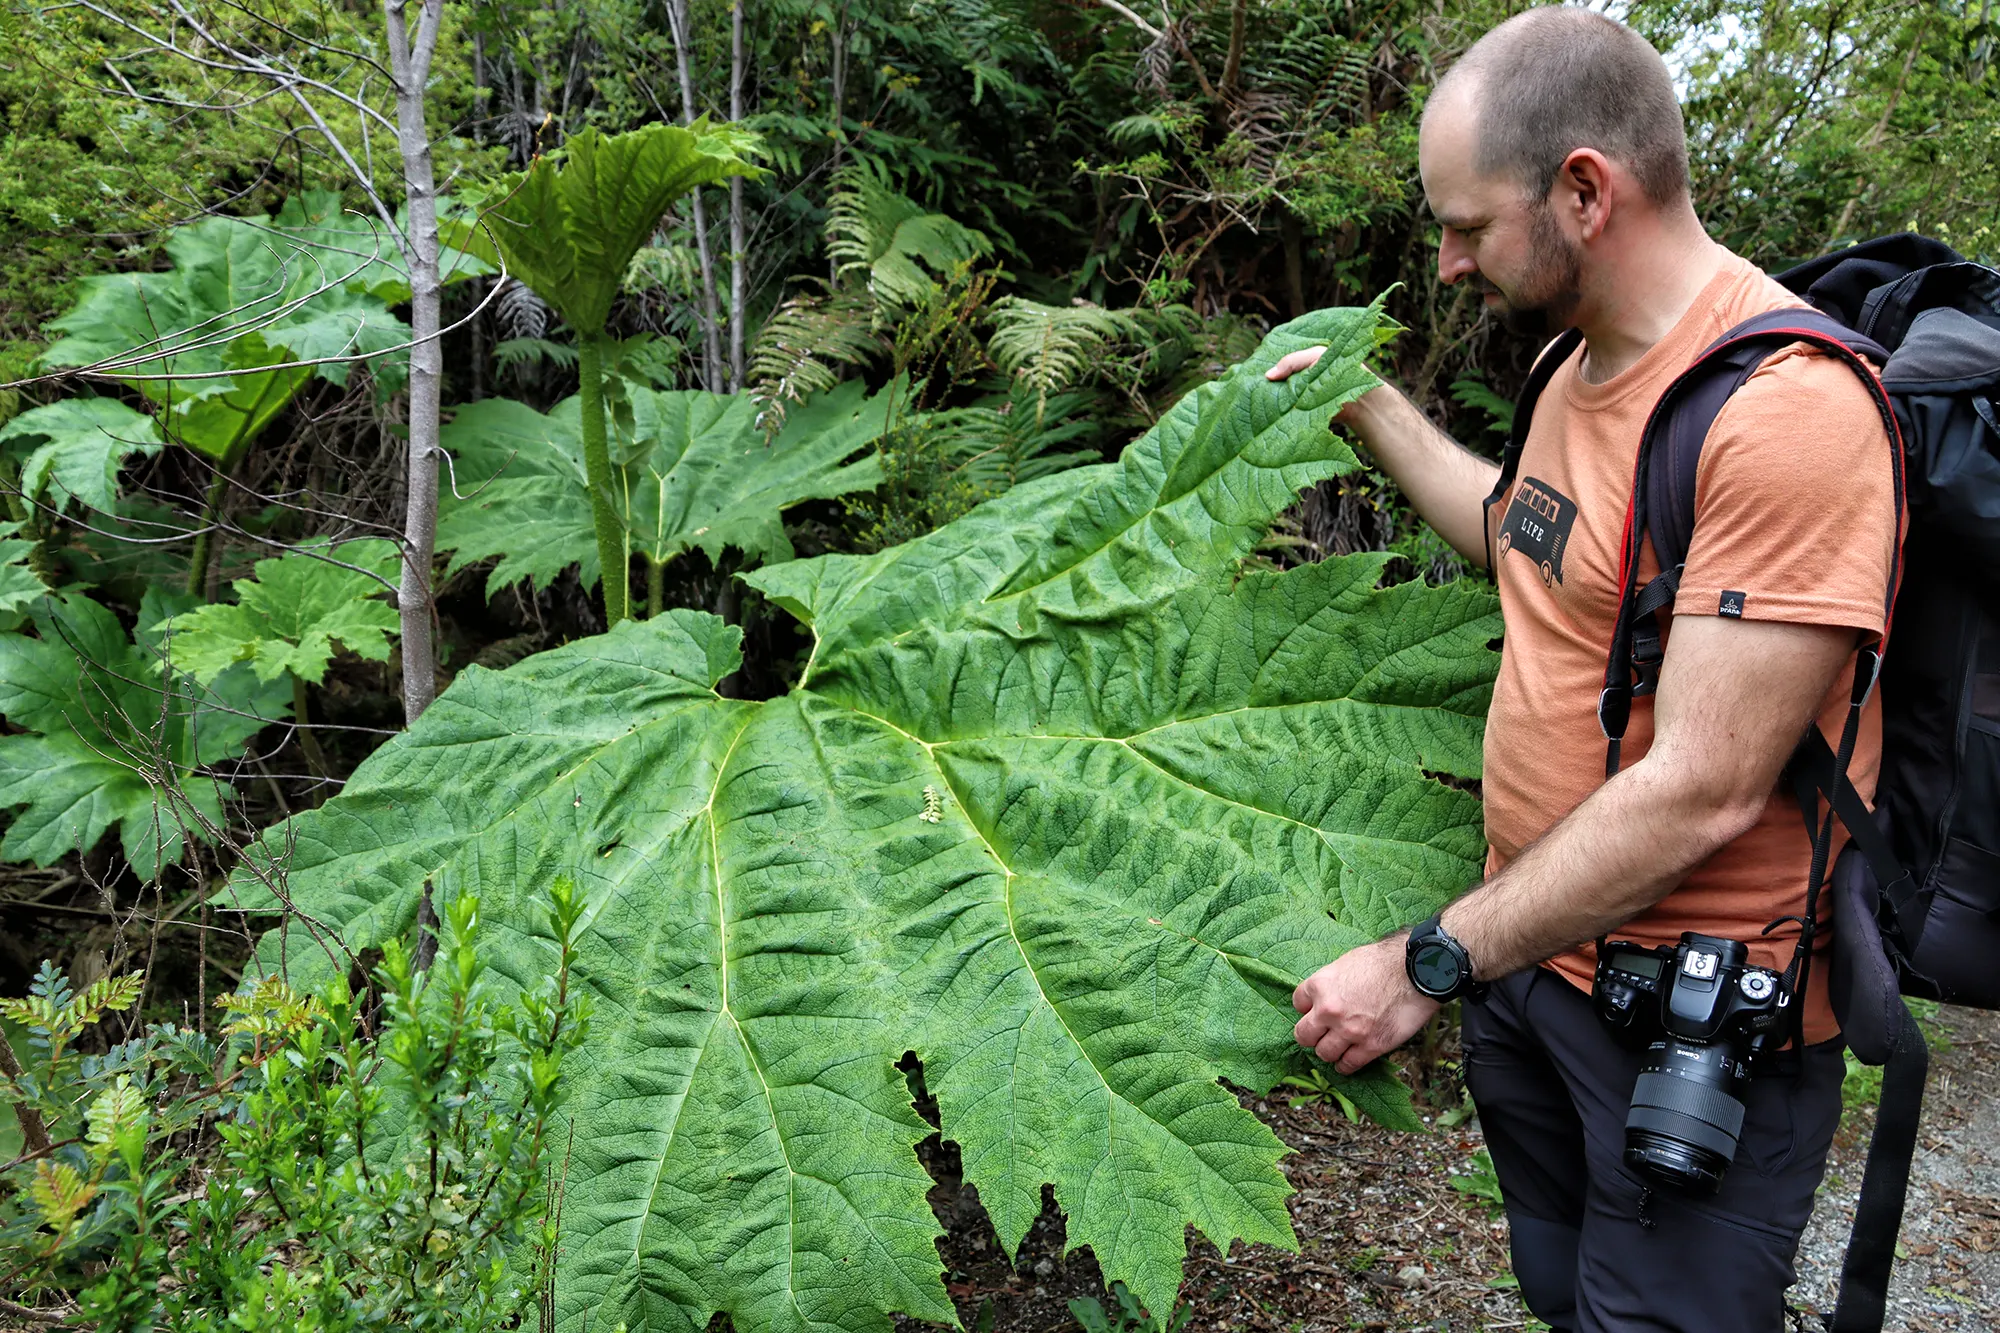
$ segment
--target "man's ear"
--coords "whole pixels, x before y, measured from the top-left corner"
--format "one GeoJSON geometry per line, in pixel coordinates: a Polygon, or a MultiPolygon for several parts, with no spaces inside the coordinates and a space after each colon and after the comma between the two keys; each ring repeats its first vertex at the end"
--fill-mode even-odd
{"type": "Polygon", "coordinates": [[[1562,162],[1555,185],[1556,207],[1574,228],[1578,239],[1587,243],[1597,239],[1608,225],[1612,204],[1618,189],[1616,173],[1609,160],[1598,150],[1586,147],[1573,150],[1562,162]]]}

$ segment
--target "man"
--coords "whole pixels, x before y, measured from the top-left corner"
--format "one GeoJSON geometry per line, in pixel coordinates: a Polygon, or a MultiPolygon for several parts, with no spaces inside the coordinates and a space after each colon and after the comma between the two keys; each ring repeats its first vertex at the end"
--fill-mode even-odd
{"type": "MultiPolygon", "coordinates": [[[[1486,733],[1484,779],[1489,874],[1440,916],[1491,993],[1464,1005],[1466,1074],[1507,1204],[1517,1279],[1530,1309],[1559,1330],[1775,1330],[1838,1113],[1843,1063],[1819,965],[1803,1002],[1807,1048],[1783,1071],[1752,1080],[1739,1150],[1718,1195],[1707,1200],[1650,1188],[1621,1161],[1638,1057],[1614,1042],[1589,1005],[1595,938],[1609,932],[1651,946],[1693,930],[1747,942],[1752,961],[1781,971],[1790,959],[1807,890],[1809,841],[1779,773],[1808,723],[1838,738],[1860,638],[1880,634],[1895,531],[1890,445],[1868,395],[1848,369],[1801,346],[1773,355],[1723,409],[1702,453],[1696,523],[1655,696],[1636,702],[1619,774],[1607,780],[1595,708],[1618,602],[1619,549],[1642,424],[1664,387],[1716,337],[1746,316],[1799,302],[1706,235],[1691,206],[1684,129],[1668,72],[1649,44],[1615,21],[1581,9],[1541,8],[1515,17],[1482,39],[1435,89],[1421,126],[1419,171],[1441,231],[1440,278],[1472,282],[1512,325],[1580,329],[1585,342],[1541,394],[1514,493],[1495,509],[1496,529],[1534,518],[1535,542],[1495,543],[1506,642],[1486,733]]],[[[1485,563],[1482,505],[1498,469],[1452,443],[1394,388],[1381,387],[1347,407],[1341,417],[1436,530],[1470,561],[1485,563]]],[[[1298,1041],[1349,1073],[1410,1038],[1439,1007],[1406,979],[1404,935],[1344,954],[1297,987],[1298,1041]]],[[[1852,768],[1857,787],[1871,793],[1879,757],[1879,712],[1870,704],[1852,768]]],[[[1314,350],[1289,356],[1269,373],[1281,379],[1317,359],[1314,350]]],[[[1658,571],[1648,543],[1639,583],[1658,571]]]]}

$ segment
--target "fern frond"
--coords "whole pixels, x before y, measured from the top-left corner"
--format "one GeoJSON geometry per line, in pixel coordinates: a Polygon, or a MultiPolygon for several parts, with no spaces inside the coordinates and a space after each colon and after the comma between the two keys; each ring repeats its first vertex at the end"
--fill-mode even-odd
{"type": "Polygon", "coordinates": [[[572,344],[560,343],[538,337],[523,337],[504,340],[494,345],[492,355],[499,370],[503,375],[546,363],[561,371],[572,371],[579,361],[578,349],[572,344]]]}
{"type": "Polygon", "coordinates": [[[493,319],[508,340],[539,340],[547,333],[551,311],[547,304],[526,285],[510,277],[503,284],[494,300],[493,319]]]}
{"type": "Polygon", "coordinates": [[[798,295],[781,304],[760,331],[751,350],[747,380],[752,396],[779,420],[786,406],[831,388],[840,377],[839,366],[865,366],[887,351],[888,343],[876,326],[872,301],[859,291],[836,289],[824,293],[798,295]]]}
{"type": "Polygon", "coordinates": [[[1468,376],[1454,381],[1450,387],[1452,396],[1461,406],[1481,412],[1488,417],[1487,431],[1505,435],[1512,430],[1516,405],[1510,400],[1496,393],[1480,379],[1468,376]]]}
{"type": "Polygon", "coordinates": [[[1094,443],[1102,430],[1094,412],[1096,395],[1078,392],[1044,395],[1018,377],[1009,382],[1006,393],[993,395],[971,406],[936,413],[944,452],[957,476],[982,495],[998,494],[1015,485],[1079,465],[1102,460],[1094,443]]]}
{"type": "Polygon", "coordinates": [[[899,191],[886,166],[878,161],[865,159],[842,170],[835,179],[826,228],[828,255],[836,263],[836,277],[860,276],[879,305],[900,309],[918,303],[935,283],[934,275],[948,275],[992,253],[992,243],[984,234],[939,213],[931,212],[899,191]]]}
{"type": "Polygon", "coordinates": [[[1120,119],[1107,128],[1106,135],[1120,151],[1131,152],[1149,148],[1165,148],[1174,136],[1177,127],[1165,118],[1152,113],[1140,113],[1120,119]]]}
{"type": "Polygon", "coordinates": [[[1015,296],[993,302],[989,319],[994,330],[987,348],[995,363],[1043,395],[1080,384],[1117,343],[1143,340],[1148,334],[1141,317],[1136,312],[1079,304],[1066,307],[1046,305],[1015,296]]]}

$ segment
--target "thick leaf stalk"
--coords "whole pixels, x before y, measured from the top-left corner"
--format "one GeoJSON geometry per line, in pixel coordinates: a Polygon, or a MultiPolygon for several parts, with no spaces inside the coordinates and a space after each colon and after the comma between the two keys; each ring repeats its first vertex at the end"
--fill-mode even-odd
{"type": "Polygon", "coordinates": [[[603,376],[603,339],[599,336],[584,336],[579,341],[580,409],[579,421],[583,456],[599,563],[607,625],[629,618],[627,534],[613,499],[612,470],[608,451],[603,376]]]}
{"type": "Polygon", "coordinates": [[[222,508],[227,498],[229,474],[226,466],[218,464],[213,467],[212,475],[204,496],[204,501],[191,553],[184,589],[188,596],[205,597],[208,570],[211,563],[215,534],[221,522],[222,508]]]}
{"type": "Polygon", "coordinates": [[[663,610],[665,562],[652,559],[649,555],[646,562],[648,578],[646,608],[646,618],[651,619],[657,617],[663,610]]]}

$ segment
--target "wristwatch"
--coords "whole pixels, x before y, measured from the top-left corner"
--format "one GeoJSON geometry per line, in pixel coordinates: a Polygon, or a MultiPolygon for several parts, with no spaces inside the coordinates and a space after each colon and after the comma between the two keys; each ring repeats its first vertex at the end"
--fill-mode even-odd
{"type": "Polygon", "coordinates": [[[1441,912],[1412,929],[1406,945],[1406,974],[1419,992],[1442,1003],[1463,997],[1477,1001],[1483,998],[1488,988],[1487,984],[1475,981],[1473,965],[1466,948],[1441,926],[1441,912]]]}

